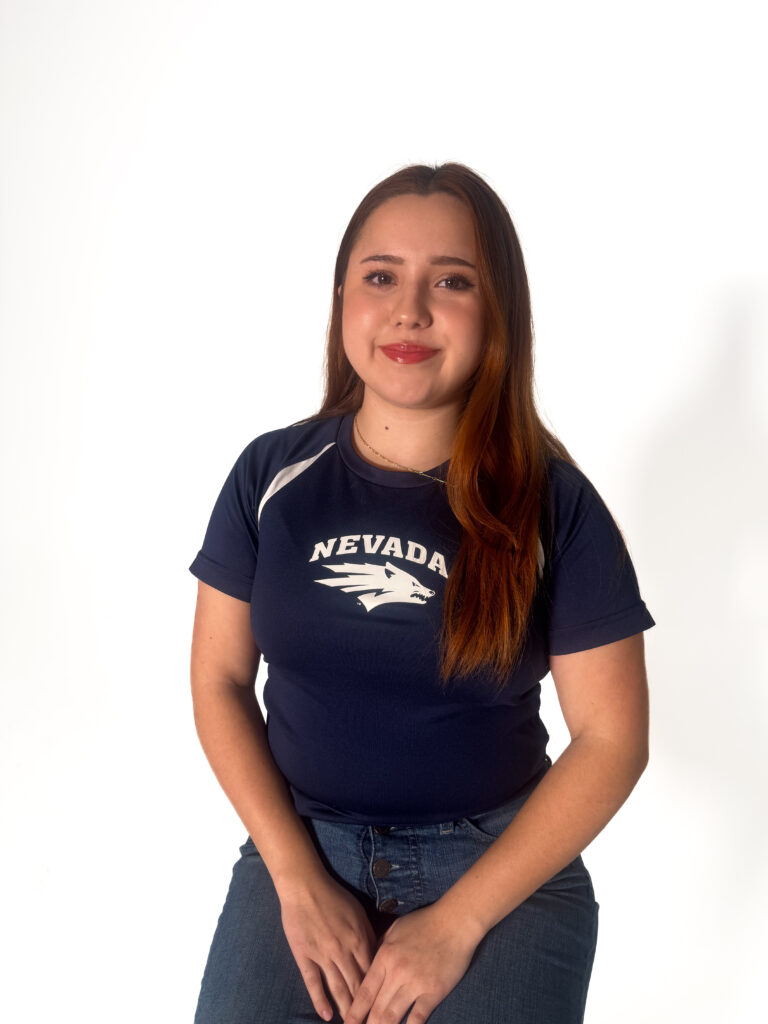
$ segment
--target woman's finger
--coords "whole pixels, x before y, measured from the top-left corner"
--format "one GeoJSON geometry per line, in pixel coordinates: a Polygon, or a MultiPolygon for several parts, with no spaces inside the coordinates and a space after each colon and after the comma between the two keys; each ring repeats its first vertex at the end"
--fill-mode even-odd
{"type": "Polygon", "coordinates": [[[326,985],[342,1016],[346,1015],[352,1003],[354,995],[346,978],[337,964],[331,963],[321,969],[326,985]]]}
{"type": "Polygon", "coordinates": [[[330,1003],[324,989],[322,977],[319,967],[311,961],[305,961],[297,964],[315,1010],[322,1019],[330,1020],[333,1015],[333,1008],[330,1003]]]}

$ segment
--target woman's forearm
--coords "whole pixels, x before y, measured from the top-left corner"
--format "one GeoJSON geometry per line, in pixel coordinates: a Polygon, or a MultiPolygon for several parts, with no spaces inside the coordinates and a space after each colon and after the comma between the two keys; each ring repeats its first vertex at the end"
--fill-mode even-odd
{"type": "Polygon", "coordinates": [[[491,928],[576,857],[606,825],[627,798],[644,770],[647,759],[644,750],[628,751],[612,741],[588,735],[575,738],[548,771],[502,834],[472,866],[436,903],[450,920],[460,920],[479,942],[491,928]]]}
{"type": "Polygon", "coordinates": [[[275,762],[268,745],[264,720],[254,690],[249,687],[223,682],[219,684],[193,687],[193,704],[196,729],[203,749],[217,779],[252,838],[269,871],[279,896],[310,887],[319,875],[326,873],[305,826],[296,810],[287,784],[275,762]]]}

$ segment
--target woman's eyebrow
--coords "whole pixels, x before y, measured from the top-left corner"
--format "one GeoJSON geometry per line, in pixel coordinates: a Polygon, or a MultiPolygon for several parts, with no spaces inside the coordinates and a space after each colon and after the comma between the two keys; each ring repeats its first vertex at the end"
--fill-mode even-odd
{"type": "MultiPolygon", "coordinates": [[[[473,264],[459,257],[445,255],[443,256],[435,256],[429,261],[433,265],[459,265],[468,267],[472,269],[476,269],[473,264]]],[[[361,264],[367,262],[387,262],[397,264],[401,264],[405,262],[403,258],[387,254],[372,255],[360,261],[361,264]]]]}

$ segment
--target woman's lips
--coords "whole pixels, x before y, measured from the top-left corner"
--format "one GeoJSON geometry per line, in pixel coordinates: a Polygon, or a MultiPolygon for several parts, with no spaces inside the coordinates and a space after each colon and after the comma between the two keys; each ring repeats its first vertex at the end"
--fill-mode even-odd
{"type": "Polygon", "coordinates": [[[422,361],[428,359],[437,354],[437,349],[406,343],[399,343],[383,346],[380,348],[387,357],[398,363],[413,363],[422,361]]]}

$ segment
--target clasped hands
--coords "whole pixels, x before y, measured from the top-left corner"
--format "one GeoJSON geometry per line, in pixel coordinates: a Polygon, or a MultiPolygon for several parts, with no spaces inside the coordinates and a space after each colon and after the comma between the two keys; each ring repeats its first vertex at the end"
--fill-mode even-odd
{"type": "Polygon", "coordinates": [[[364,909],[354,896],[329,877],[318,889],[281,900],[283,928],[315,1009],[323,1020],[329,1021],[334,1013],[323,988],[323,978],[346,1024],[399,1024],[408,1013],[408,1024],[422,1024],[465,975],[480,938],[448,919],[439,901],[396,918],[378,942],[364,909]]]}
{"type": "Polygon", "coordinates": [[[454,924],[450,927],[434,904],[411,912],[395,920],[381,938],[377,951],[348,1011],[343,1014],[344,1024],[363,1024],[367,1015],[368,1024],[399,1024],[408,1012],[408,1024],[423,1024],[435,1008],[458,983],[467,971],[476,947],[454,924]]]}

